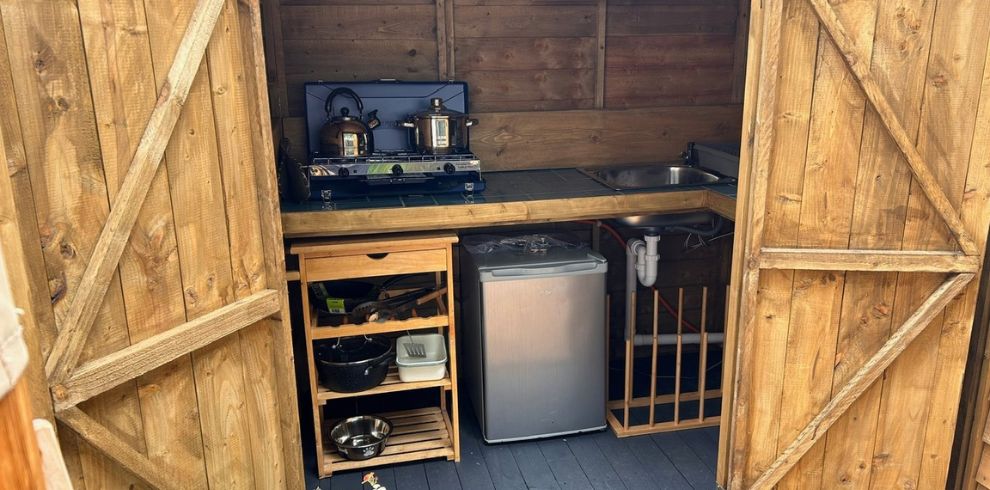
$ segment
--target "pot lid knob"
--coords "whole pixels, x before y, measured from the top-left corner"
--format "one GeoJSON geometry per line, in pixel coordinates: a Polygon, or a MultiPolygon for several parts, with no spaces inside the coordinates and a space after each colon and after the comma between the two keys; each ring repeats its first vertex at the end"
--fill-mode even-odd
{"type": "Polygon", "coordinates": [[[443,109],[443,99],[441,98],[432,98],[430,102],[431,104],[431,108],[436,109],[443,109]]]}

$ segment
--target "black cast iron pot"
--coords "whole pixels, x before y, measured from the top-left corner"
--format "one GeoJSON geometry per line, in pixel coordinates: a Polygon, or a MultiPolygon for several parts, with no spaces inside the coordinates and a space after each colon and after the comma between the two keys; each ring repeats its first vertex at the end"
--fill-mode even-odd
{"type": "Polygon", "coordinates": [[[394,356],[392,340],[379,334],[373,336],[349,337],[317,344],[315,354],[320,383],[332,391],[349,393],[363,391],[377,386],[383,382],[387,374],[390,362],[394,356]]]}

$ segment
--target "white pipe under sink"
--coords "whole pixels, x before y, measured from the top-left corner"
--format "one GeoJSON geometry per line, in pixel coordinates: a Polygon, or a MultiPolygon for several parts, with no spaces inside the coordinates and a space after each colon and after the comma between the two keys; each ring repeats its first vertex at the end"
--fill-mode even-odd
{"type": "MultiPolygon", "coordinates": [[[[689,345],[700,344],[701,336],[699,333],[686,333],[681,335],[681,345],[689,345]]],[[[634,338],[634,346],[641,346],[652,345],[653,339],[652,335],[646,334],[637,334],[634,338]]],[[[678,334],[660,334],[658,337],[658,345],[676,345],[678,334]]],[[[710,333],[707,335],[709,344],[720,344],[724,342],[724,333],[710,333]]]]}

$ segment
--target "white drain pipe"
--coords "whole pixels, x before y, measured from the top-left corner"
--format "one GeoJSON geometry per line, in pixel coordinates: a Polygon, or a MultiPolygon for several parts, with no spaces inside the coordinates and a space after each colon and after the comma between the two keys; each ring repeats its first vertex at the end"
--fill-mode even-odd
{"type": "Polygon", "coordinates": [[[659,235],[645,235],[643,239],[630,239],[626,246],[626,281],[625,302],[626,334],[624,338],[628,339],[634,332],[635,328],[634,324],[635,312],[633,312],[632,295],[637,291],[637,279],[646,287],[653,287],[658,275],[658,249],[659,235]]]}
{"type": "MultiPolygon", "coordinates": [[[[701,336],[699,333],[686,333],[681,335],[681,345],[691,345],[700,344],[701,336]]],[[[646,334],[637,334],[634,338],[634,346],[643,346],[652,345],[653,341],[652,335],[646,334]]],[[[658,345],[676,345],[678,334],[660,334],[658,337],[658,345]]],[[[722,344],[724,341],[724,333],[707,333],[708,344],[722,344]]]]}

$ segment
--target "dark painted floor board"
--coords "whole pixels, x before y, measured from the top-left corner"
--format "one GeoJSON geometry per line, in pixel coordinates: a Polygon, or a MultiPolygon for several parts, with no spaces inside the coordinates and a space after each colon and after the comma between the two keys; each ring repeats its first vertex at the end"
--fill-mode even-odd
{"type": "Polygon", "coordinates": [[[443,489],[458,490],[462,488],[457,472],[453,463],[445,460],[436,460],[425,463],[424,464],[428,481],[431,489],[443,489]]]}
{"type": "Polygon", "coordinates": [[[359,471],[352,472],[349,472],[336,474],[328,481],[327,479],[321,480],[321,487],[333,490],[355,490],[361,488],[361,481],[363,477],[363,473],[359,471]]]}
{"type": "Polygon", "coordinates": [[[502,444],[503,445],[486,445],[482,447],[483,454],[491,477],[496,489],[523,490],[527,488],[523,477],[517,465],[510,446],[502,444]]]}
{"type": "Polygon", "coordinates": [[[621,490],[626,488],[619,477],[594,440],[588,435],[568,438],[567,443],[572,452],[595,490],[621,490]]]}
{"type": "Polygon", "coordinates": [[[307,487],[312,490],[318,487],[324,490],[363,490],[360,481],[366,471],[374,471],[379,477],[379,483],[391,490],[456,490],[460,489],[517,490],[591,489],[600,490],[634,490],[659,488],[682,489],[714,489],[714,474],[716,466],[718,428],[698,429],[633,438],[619,439],[610,431],[534,441],[490,445],[483,442],[480,430],[471,412],[465,409],[461,427],[462,461],[458,463],[442,460],[405,464],[362,471],[339,473],[329,479],[317,480],[315,474],[315,455],[307,451],[307,487]]]}
{"type": "Polygon", "coordinates": [[[558,484],[564,489],[594,490],[587,476],[568,446],[565,440],[560,438],[540,441],[539,446],[558,484]]]}
{"type": "Polygon", "coordinates": [[[700,459],[714,471],[716,466],[718,448],[716,442],[701,430],[691,430],[689,431],[681,431],[678,435],[690,449],[694,451],[700,459]]]}
{"type": "Polygon", "coordinates": [[[512,443],[510,446],[515,460],[528,488],[541,490],[556,489],[561,488],[555,479],[553,474],[541,451],[537,442],[531,441],[512,443]]]}
{"type": "MultiPolygon", "coordinates": [[[[422,463],[410,463],[397,466],[393,469],[395,473],[395,486],[396,490],[430,490],[430,483],[426,478],[426,469],[422,463]]],[[[391,486],[388,490],[392,490],[391,486]]]]}
{"type": "Polygon", "coordinates": [[[594,434],[595,441],[606,458],[627,488],[634,489],[657,488],[653,479],[636,457],[625,441],[618,439],[610,432],[594,434]]]}
{"type": "Polygon", "coordinates": [[[677,432],[667,432],[652,435],[653,440],[656,444],[670,460],[674,466],[695,489],[703,489],[708,490],[715,487],[715,475],[713,469],[700,459],[694,451],[685,448],[685,443],[677,432]]]}
{"type": "Polygon", "coordinates": [[[681,490],[691,490],[692,486],[657,445],[650,436],[639,436],[625,439],[630,448],[657,486],[662,489],[681,490]]]}
{"type": "Polygon", "coordinates": [[[475,432],[474,427],[463,427],[461,433],[461,462],[455,465],[462,487],[474,490],[494,490],[495,486],[492,479],[480,446],[480,433],[475,432]]]}

